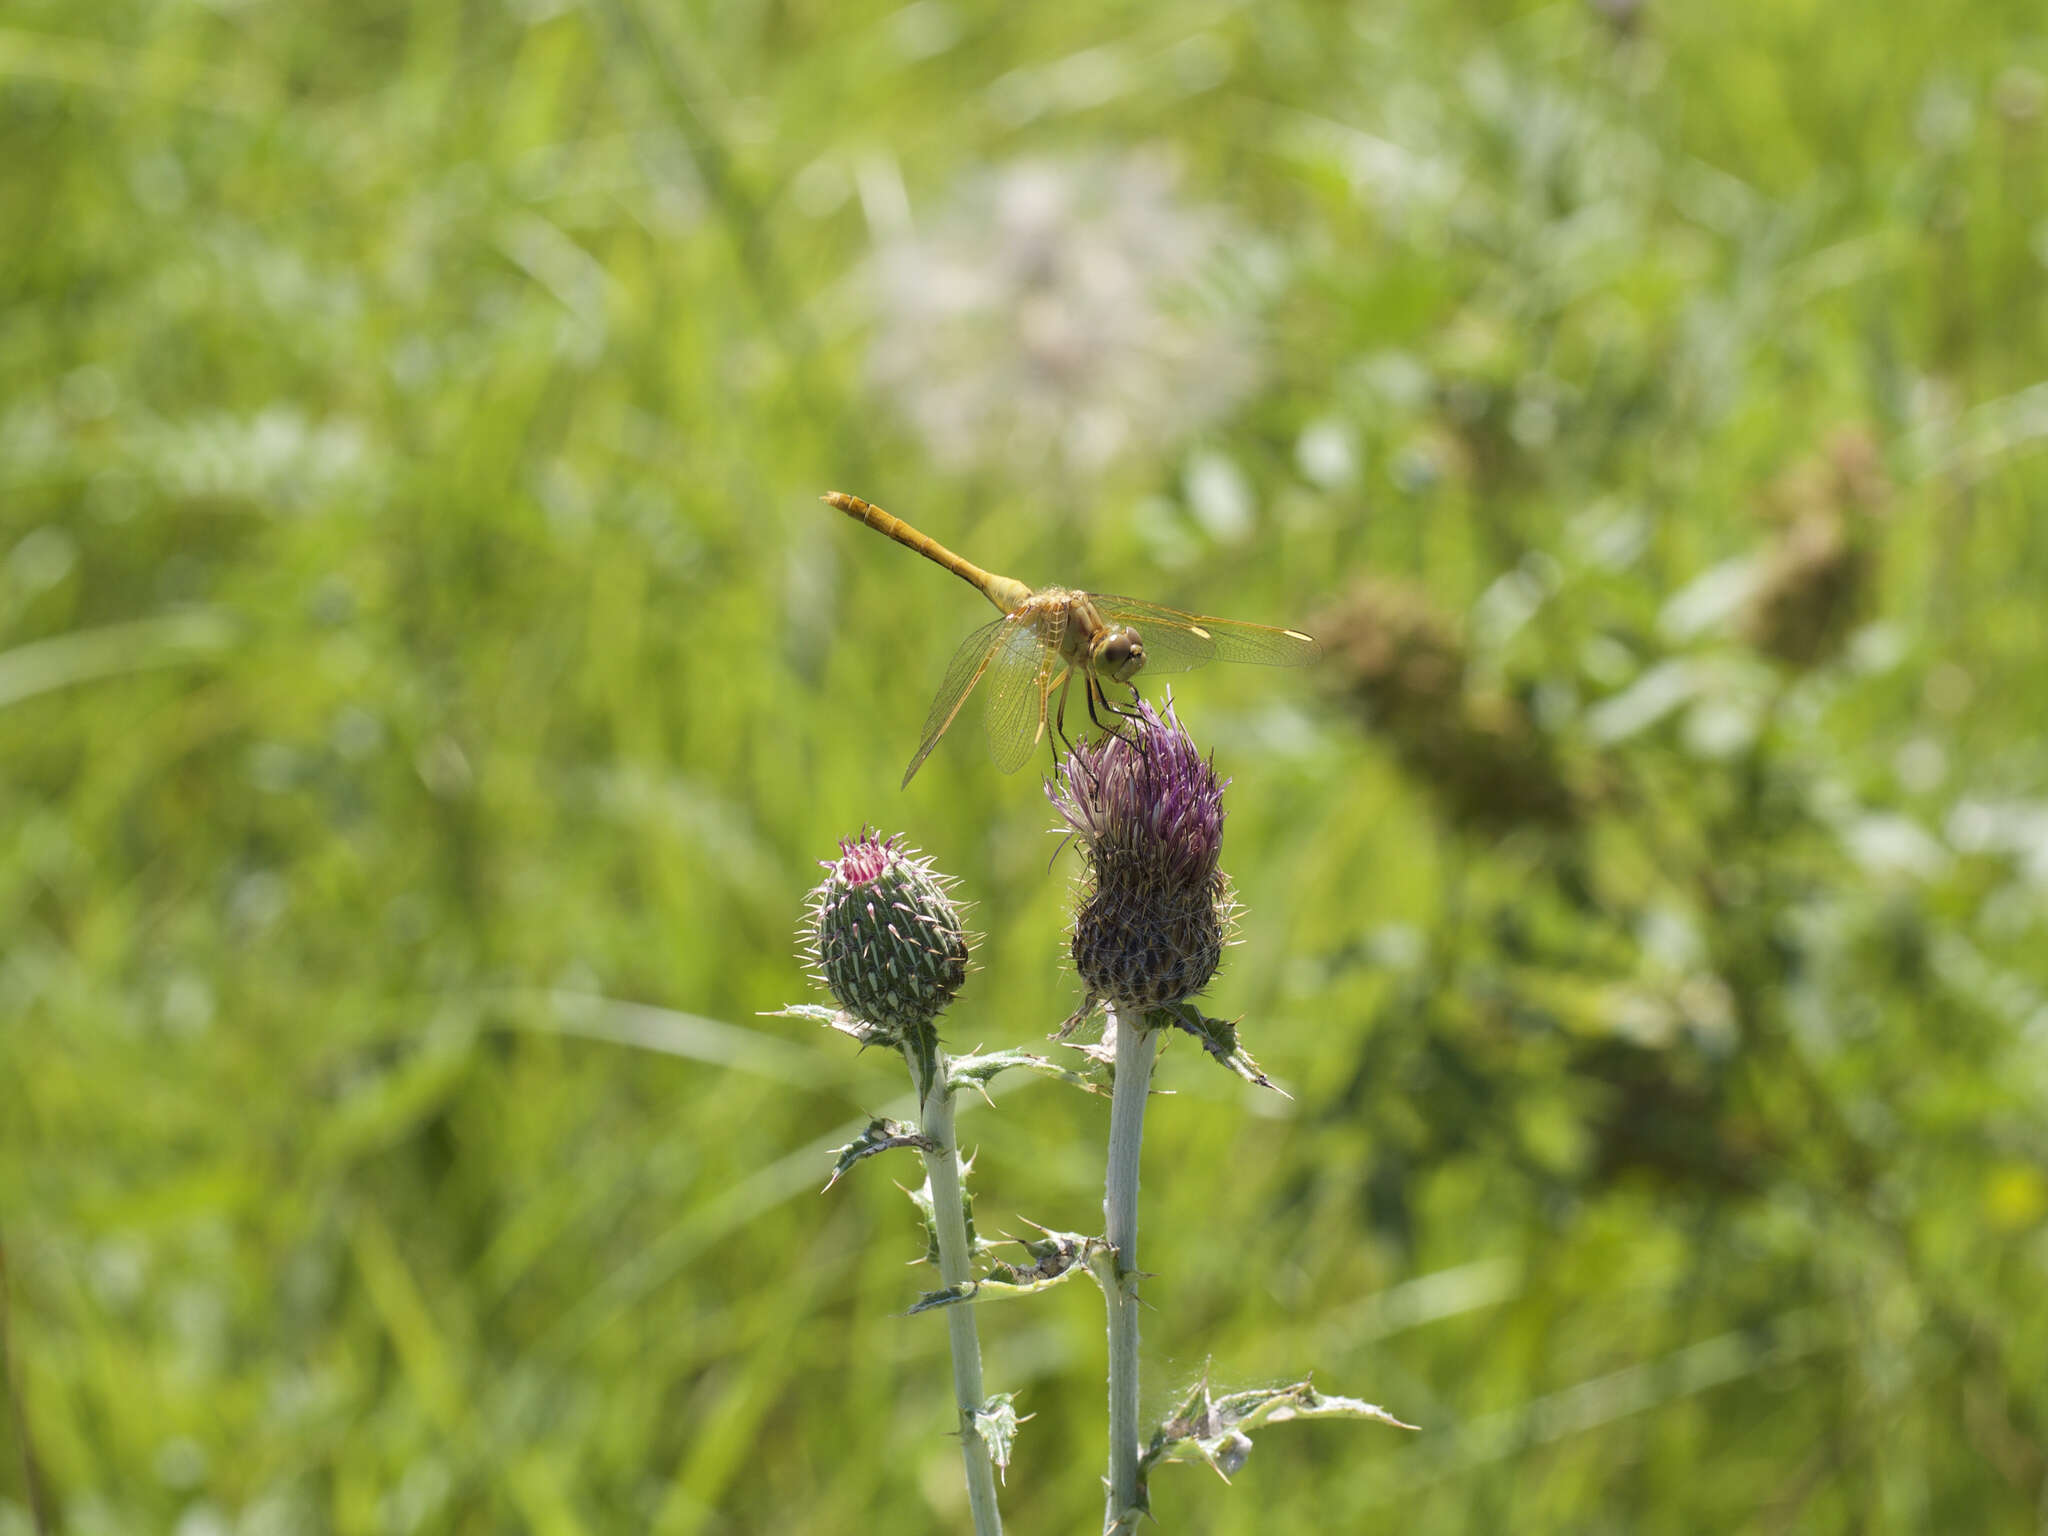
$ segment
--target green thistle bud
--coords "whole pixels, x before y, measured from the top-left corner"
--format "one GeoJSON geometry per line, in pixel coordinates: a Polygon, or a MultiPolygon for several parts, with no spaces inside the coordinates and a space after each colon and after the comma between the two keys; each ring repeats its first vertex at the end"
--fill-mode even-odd
{"type": "Polygon", "coordinates": [[[841,858],[821,862],[828,875],[811,893],[801,939],[822,983],[844,1011],[869,1026],[874,1043],[899,1044],[927,1032],[964,983],[970,944],[949,891],[954,881],[935,872],[929,861],[865,828],[857,838],[841,840],[841,858]]]}

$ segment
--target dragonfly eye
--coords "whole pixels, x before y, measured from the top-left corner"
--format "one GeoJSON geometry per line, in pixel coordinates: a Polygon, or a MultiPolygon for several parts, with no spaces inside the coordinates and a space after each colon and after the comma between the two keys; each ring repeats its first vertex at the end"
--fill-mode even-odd
{"type": "Polygon", "coordinates": [[[1142,642],[1136,631],[1127,627],[1111,631],[1100,644],[1097,654],[1097,669],[1114,681],[1126,682],[1143,668],[1145,659],[1142,642]]]}

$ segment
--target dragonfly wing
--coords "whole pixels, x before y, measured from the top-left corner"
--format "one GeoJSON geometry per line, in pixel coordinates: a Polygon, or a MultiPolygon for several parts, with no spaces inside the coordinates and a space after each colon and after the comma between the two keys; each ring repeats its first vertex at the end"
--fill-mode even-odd
{"type": "Polygon", "coordinates": [[[902,784],[906,786],[957,716],[966,699],[989,666],[991,657],[1005,638],[1004,632],[1011,620],[1003,617],[978,628],[965,639],[954,654],[927,718],[921,743],[904,776],[902,784]]]}
{"type": "Polygon", "coordinates": [[[1320,643],[1298,631],[1187,613],[1161,605],[1121,596],[1090,594],[1095,606],[1107,621],[1136,628],[1146,648],[1146,672],[1188,671],[1210,659],[1253,664],[1295,666],[1311,664],[1321,656],[1320,643]]]}
{"type": "Polygon", "coordinates": [[[1217,653],[1215,638],[1190,615],[1127,598],[1091,595],[1097,609],[1107,623],[1137,629],[1145,651],[1144,674],[1173,674],[1191,671],[1214,659],[1217,653]]]}
{"type": "Polygon", "coordinates": [[[1046,701],[1060,665],[1060,644],[1066,616],[1063,611],[1045,610],[1034,615],[1016,614],[1002,621],[1010,630],[1001,639],[991,659],[984,717],[991,749],[1000,771],[1013,772],[1030,759],[1046,729],[1046,701]]]}

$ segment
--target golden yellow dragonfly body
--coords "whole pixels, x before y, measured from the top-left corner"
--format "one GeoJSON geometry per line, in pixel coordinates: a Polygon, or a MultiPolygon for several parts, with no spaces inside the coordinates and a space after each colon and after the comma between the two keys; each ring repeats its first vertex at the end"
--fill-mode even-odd
{"type": "Polygon", "coordinates": [[[1057,587],[1033,588],[1020,581],[985,571],[906,523],[856,496],[832,491],[822,500],[952,572],[984,594],[1002,616],[969,635],[955,653],[928,716],[922,740],[902,780],[905,787],[954,721],[977,684],[987,681],[985,717],[989,742],[999,769],[1010,773],[1030,758],[1050,723],[1062,735],[1066,693],[1076,674],[1083,680],[1090,718],[1102,726],[1097,706],[1113,714],[1126,713],[1104,691],[1108,682],[1132,687],[1138,672],[1168,673],[1192,670],[1213,659],[1271,665],[1307,665],[1321,654],[1317,641],[1298,631],[1195,615],[1136,599],[1057,587]]]}

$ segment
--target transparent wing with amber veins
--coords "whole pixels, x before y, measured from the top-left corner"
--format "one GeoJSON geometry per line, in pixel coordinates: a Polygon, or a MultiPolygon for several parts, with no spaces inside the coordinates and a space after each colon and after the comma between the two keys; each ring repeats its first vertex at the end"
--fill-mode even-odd
{"type": "Polygon", "coordinates": [[[968,696],[989,667],[991,657],[1005,638],[1010,621],[1007,617],[992,621],[971,633],[956,650],[929,712],[921,742],[901,781],[905,787],[954,721],[968,696]]]}
{"type": "Polygon", "coordinates": [[[1047,698],[1061,665],[1060,647],[1067,616],[1060,608],[1022,609],[1002,621],[1011,629],[1000,641],[990,663],[985,715],[988,738],[998,769],[1011,773],[1028,761],[1045,733],[1047,698]]]}
{"type": "Polygon", "coordinates": [[[1143,642],[1146,659],[1144,671],[1149,674],[1186,672],[1215,660],[1266,665],[1299,666],[1311,664],[1322,655],[1319,642],[1298,631],[1187,613],[1165,606],[1117,595],[1089,594],[1097,610],[1108,623],[1135,628],[1143,642]]]}

